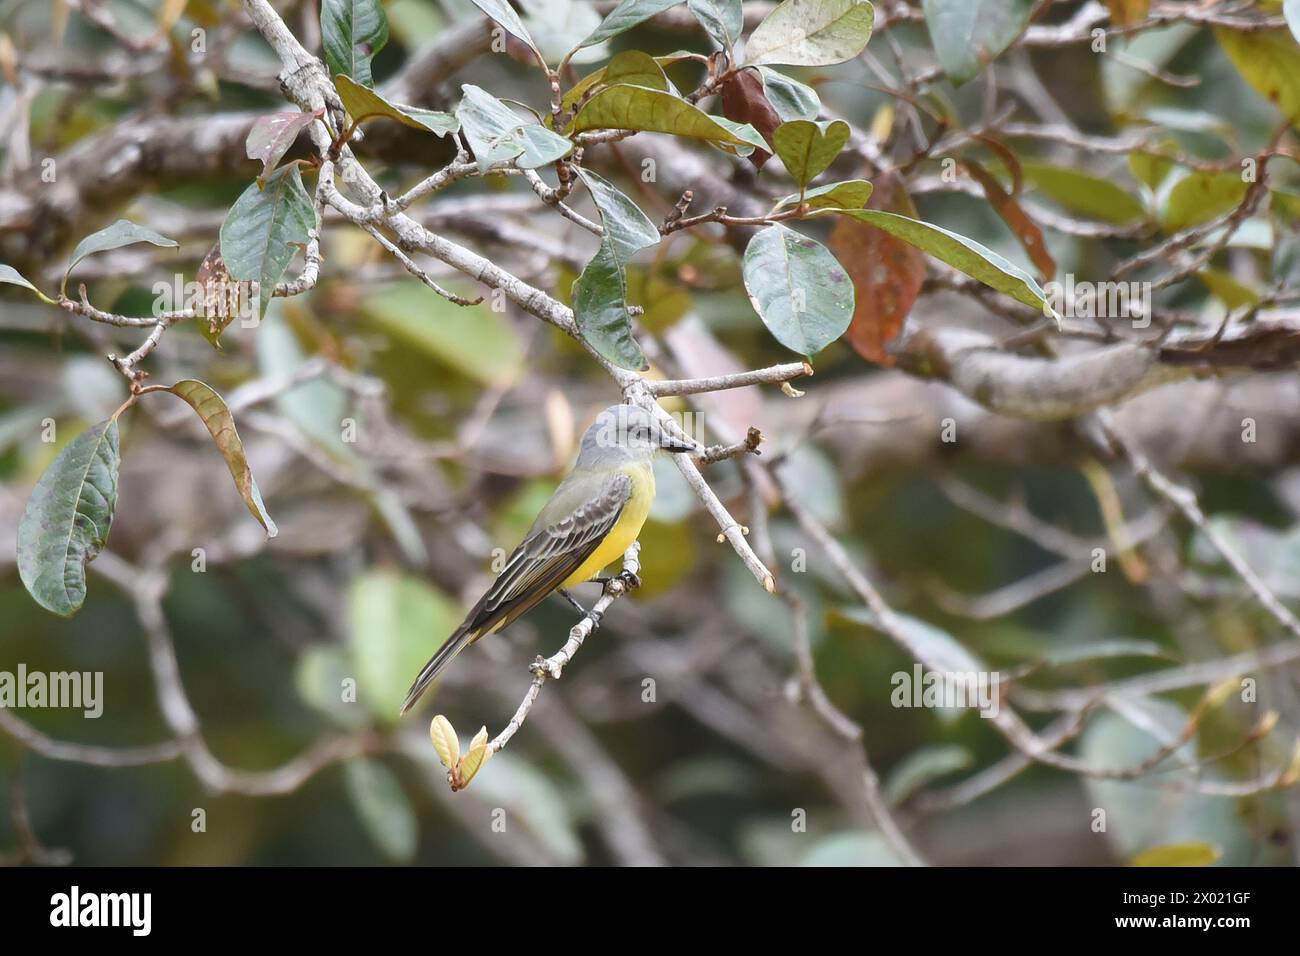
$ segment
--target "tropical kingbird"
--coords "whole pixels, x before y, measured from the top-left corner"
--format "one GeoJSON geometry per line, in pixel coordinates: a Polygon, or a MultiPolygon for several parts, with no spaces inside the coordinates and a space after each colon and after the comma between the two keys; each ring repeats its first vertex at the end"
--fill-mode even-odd
{"type": "Polygon", "coordinates": [[[678,453],[703,451],[696,442],[665,430],[650,412],[635,405],[621,404],[605,409],[583,435],[575,466],[542,509],[522,543],[512,553],[495,581],[415,679],[401,710],[404,715],[459,652],[485,634],[501,630],[542,601],[550,592],[583,583],[621,556],[638,537],[656,491],[651,457],[660,450],[678,453]]]}

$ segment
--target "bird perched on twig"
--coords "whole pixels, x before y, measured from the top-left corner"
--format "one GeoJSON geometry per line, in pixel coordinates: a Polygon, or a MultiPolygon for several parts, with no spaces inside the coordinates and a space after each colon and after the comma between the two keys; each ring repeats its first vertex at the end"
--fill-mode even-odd
{"type": "Polygon", "coordinates": [[[525,539],[512,553],[495,581],[415,679],[401,711],[404,715],[459,652],[485,634],[500,631],[556,590],[581,609],[566,589],[589,580],[622,555],[637,538],[649,511],[656,490],[651,460],[657,452],[700,453],[704,449],[695,441],[664,427],[648,409],[622,403],[605,409],[583,435],[576,463],[538,515],[525,539]]]}

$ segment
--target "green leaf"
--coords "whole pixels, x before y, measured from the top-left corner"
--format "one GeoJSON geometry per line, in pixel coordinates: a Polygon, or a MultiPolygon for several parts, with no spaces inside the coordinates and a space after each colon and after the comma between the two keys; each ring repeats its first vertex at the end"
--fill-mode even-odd
{"type": "MultiPolygon", "coordinates": [[[[1271,189],[1270,194],[1270,210],[1273,214],[1288,218],[1294,224],[1300,223],[1300,195],[1283,189],[1271,189]]],[[[0,267],[0,281],[4,281],[3,276],[3,269],[8,267],[0,267]]]]}
{"type": "Polygon", "coordinates": [[[360,822],[377,849],[389,860],[401,863],[409,862],[414,858],[418,843],[418,829],[416,817],[409,800],[397,779],[386,767],[374,760],[365,758],[354,758],[344,762],[344,775],[347,791],[360,822]]]}
{"type": "Polygon", "coordinates": [[[405,281],[367,293],[361,305],[363,317],[394,340],[397,346],[415,350],[488,387],[504,387],[516,379],[525,354],[515,327],[505,315],[484,307],[462,307],[443,299],[417,281],[405,281]]]}
{"type": "Polygon", "coordinates": [[[296,245],[305,245],[315,221],[313,204],[303,185],[297,165],[289,165],[276,170],[266,178],[264,187],[254,183],[246,189],[229,211],[220,231],[221,254],[229,274],[234,280],[259,282],[260,310],[264,314],[276,285],[292,260],[296,245]]]}
{"type": "MultiPolygon", "coordinates": [[[[906,650],[922,663],[925,670],[948,674],[986,673],[988,669],[984,662],[949,633],[924,620],[896,612],[893,616],[907,643],[906,650]]],[[[884,628],[878,617],[867,607],[851,606],[837,609],[836,614],[852,622],[883,632],[884,628]]]]}
{"type": "Polygon", "coordinates": [[[934,745],[923,747],[911,753],[890,773],[883,790],[886,800],[892,805],[900,805],[936,779],[968,769],[973,763],[973,755],[964,747],[957,745],[934,745]]]}
{"type": "Polygon", "coordinates": [[[1121,225],[1135,222],[1145,217],[1145,208],[1139,199],[1111,180],[1093,176],[1075,169],[1031,162],[1023,162],[1022,172],[1026,181],[1050,198],[1066,208],[1107,222],[1121,225]]]}
{"type": "Polygon", "coordinates": [[[618,258],[624,263],[640,250],[659,243],[660,237],[658,227],[629,197],[605,179],[589,169],[579,168],[577,172],[590,192],[601,216],[607,235],[618,258]]]}
{"type": "Polygon", "coordinates": [[[54,301],[46,296],[33,284],[12,267],[6,264],[0,263],[0,283],[11,284],[25,288],[35,292],[43,301],[50,302],[54,301]]]}
{"type": "Polygon", "coordinates": [[[46,609],[66,618],[82,607],[86,594],[85,565],[96,557],[106,544],[116,504],[119,461],[119,436],[115,418],[98,423],[72,440],[56,457],[37,482],[18,527],[17,560],[21,580],[34,599],[46,609]]]}
{"type": "Polygon", "coordinates": [[[780,201],[778,208],[799,204],[801,200],[815,211],[823,210],[827,211],[840,212],[846,209],[860,209],[866,206],[873,192],[873,185],[867,180],[847,180],[829,184],[809,190],[802,194],[791,194],[780,201]]]}
{"type": "Polygon", "coordinates": [[[589,48],[575,50],[575,46],[601,23],[600,13],[586,0],[518,0],[524,12],[523,23],[533,38],[535,47],[546,63],[558,63],[568,55],[570,62],[579,63],[608,59],[608,51],[604,45],[596,44],[589,48]]]}
{"type": "Polygon", "coordinates": [[[1215,27],[1215,37],[1238,71],[1255,91],[1277,106],[1294,127],[1300,127],[1300,48],[1295,37],[1286,29],[1239,31],[1215,27]]]}
{"type": "MultiPolygon", "coordinates": [[[[475,5],[508,32],[526,44],[537,53],[537,47],[528,31],[515,11],[507,0],[471,0],[475,5]]],[[[539,59],[542,59],[540,52],[538,52],[539,59]]]]}
{"type": "Polygon", "coordinates": [[[1237,802],[1197,791],[1199,785],[1214,779],[1198,759],[1201,744],[1196,738],[1180,743],[1190,715],[1187,711],[1165,699],[1126,694],[1125,713],[1135,716],[1137,722],[1106,710],[1095,715],[1079,741],[1078,756],[1092,766],[1109,769],[1128,768],[1153,758],[1158,750],[1172,741],[1180,744],[1174,754],[1158,762],[1149,778],[1133,781],[1091,776],[1081,779],[1089,807],[1106,808],[1105,839],[1119,860],[1132,859],[1151,847],[1205,841],[1223,849],[1226,864],[1240,866],[1256,861],[1258,843],[1237,802]],[[1148,783],[1157,778],[1165,785],[1153,789],[1148,783]]]}
{"type": "Polygon", "coordinates": [[[452,135],[460,129],[459,119],[452,113],[405,106],[401,108],[404,115],[415,120],[426,129],[440,136],[452,135]]]}
{"type": "Polygon", "coordinates": [[[1202,842],[1190,842],[1153,847],[1145,850],[1138,854],[1130,861],[1130,865],[1136,867],[1198,867],[1211,866],[1221,858],[1223,852],[1216,846],[1202,842]]]}
{"type": "Polygon", "coordinates": [[[774,135],[773,147],[788,171],[801,188],[827,168],[841,152],[849,137],[850,131],[848,124],[841,120],[822,122],[798,120],[780,125],[774,135]]]}
{"type": "Polygon", "coordinates": [[[821,110],[820,98],[814,89],[787,76],[772,68],[763,66],[758,68],[763,81],[767,99],[783,121],[788,122],[796,120],[814,120],[821,110]]]}
{"type": "Polygon", "coordinates": [[[724,49],[730,50],[740,37],[743,30],[743,8],[741,0],[688,0],[688,8],[709,35],[724,49]]]}
{"type": "Polygon", "coordinates": [[[638,86],[669,92],[670,85],[660,60],[638,50],[628,50],[617,53],[604,68],[601,81],[608,85],[620,84],[638,86]]]}
{"type": "Polygon", "coordinates": [[[267,512],[248,462],[231,413],[221,396],[209,386],[197,380],[187,379],[174,384],[168,390],[191,406],[200,417],[226,462],[237,489],[251,514],[265,529],[269,538],[277,535],[276,525],[267,512]]]}
{"type": "Polygon", "coordinates": [[[630,130],[666,133],[713,142],[724,146],[748,148],[754,145],[719,123],[716,119],[684,100],[670,93],[641,86],[617,85],[598,92],[580,109],[574,119],[573,130],[577,132],[597,129],[630,130]]]}
{"type": "Polygon", "coordinates": [[[1249,187],[1238,172],[1189,171],[1180,176],[1167,179],[1160,190],[1161,226],[1166,232],[1173,233],[1201,224],[1222,215],[1241,203],[1249,187]]]}
{"type": "Polygon", "coordinates": [[[356,82],[346,75],[337,75],[335,79],[335,86],[346,110],[357,125],[368,119],[380,117],[388,118],[411,128],[433,132],[438,135],[449,135],[459,130],[459,121],[454,115],[443,112],[427,110],[393,104],[373,90],[356,82]]]}
{"type": "Polygon", "coordinates": [[[609,39],[629,30],[650,18],[678,4],[682,0],[624,0],[607,15],[598,28],[579,45],[578,50],[609,39]]]}
{"type": "Polygon", "coordinates": [[[471,148],[481,171],[486,171],[492,164],[513,159],[524,151],[517,132],[524,124],[511,108],[488,92],[473,84],[463,84],[463,98],[456,111],[463,133],[471,148]]]}
{"type": "Polygon", "coordinates": [[[261,116],[256,120],[246,139],[246,153],[248,157],[263,164],[262,177],[270,172],[293,144],[300,132],[325,113],[323,108],[313,113],[303,112],[279,112],[261,116]]]}
{"type": "Polygon", "coordinates": [[[1044,292],[1032,276],[995,252],[975,241],[932,224],[889,212],[874,210],[846,210],[838,212],[869,222],[996,290],[1004,293],[1022,303],[1051,314],[1044,292]]]}
{"type": "Polygon", "coordinates": [[[1160,156],[1134,151],[1128,155],[1128,166],[1136,179],[1153,191],[1157,189],[1167,176],[1175,168],[1175,164],[1170,160],[1160,156]]]}
{"type": "Polygon", "coordinates": [[[573,291],[575,319],[584,337],[604,357],[623,368],[643,371],[648,365],[640,348],[632,335],[632,316],[628,310],[626,265],[636,253],[660,241],[658,228],[629,197],[594,172],[581,168],[577,171],[591,193],[600,214],[606,234],[597,253],[575,283],[573,291]]]}
{"type": "Polygon", "coordinates": [[[759,25],[750,36],[745,48],[746,62],[751,65],[778,64],[801,66],[833,65],[852,59],[862,52],[871,36],[874,16],[872,4],[863,0],[784,0],[759,25]]]}
{"type": "Polygon", "coordinates": [[[518,140],[522,147],[522,153],[516,161],[516,167],[527,169],[533,169],[548,165],[569,154],[573,148],[573,144],[569,139],[538,124],[528,124],[518,130],[518,140]]]}
{"type": "Polygon", "coordinates": [[[1257,304],[1260,300],[1260,295],[1248,286],[1238,281],[1229,273],[1214,269],[1206,268],[1197,272],[1197,277],[1217,299],[1218,298],[1228,309],[1236,309],[1257,304]]]}
{"type": "Polygon", "coordinates": [[[179,243],[156,232],[123,219],[119,219],[111,225],[83,239],[75,248],[70,259],[61,284],[61,292],[66,289],[67,280],[70,273],[81,260],[94,253],[111,250],[139,242],[147,242],[159,247],[178,248],[179,243]]]}
{"type": "Polygon", "coordinates": [[[386,44],[389,36],[386,16],[379,0],[322,0],[320,14],[322,44],[328,69],[331,75],[345,74],[367,88],[374,85],[370,61],[386,44]]]}
{"type": "Polygon", "coordinates": [[[370,722],[366,711],[345,696],[345,682],[353,680],[350,661],[343,648],[335,644],[316,644],[308,647],[301,653],[295,665],[294,684],[299,698],[320,714],[342,727],[357,729],[370,722]]]}
{"type": "MultiPolygon", "coordinates": [[[[1300,525],[1293,524],[1284,530],[1279,530],[1240,515],[1220,514],[1209,518],[1209,530],[1232,545],[1253,567],[1258,568],[1262,582],[1281,599],[1293,602],[1300,594],[1300,525]]],[[[1240,586],[1222,555],[1210,542],[1204,533],[1199,533],[1192,539],[1191,554],[1196,564],[1206,570],[1224,586],[1235,588],[1240,586]]]]}
{"type": "Polygon", "coordinates": [[[670,90],[670,84],[659,60],[639,50],[627,50],[616,54],[607,65],[586,75],[566,92],[562,100],[562,108],[567,111],[572,110],[591,89],[602,83],[607,85],[624,84],[666,91],[670,90]]]}
{"type": "Polygon", "coordinates": [[[1106,640],[1048,648],[1040,655],[1033,655],[1033,659],[1052,666],[1063,666],[1083,662],[1123,657],[1137,657],[1170,658],[1169,652],[1152,641],[1134,639],[1117,638],[1106,640]]]}
{"type": "Polygon", "coordinates": [[[935,53],[949,80],[955,85],[960,85],[972,79],[1005,50],[1026,28],[1034,0],[922,0],[925,19],[935,53]]]}
{"type": "Polygon", "coordinates": [[[732,147],[723,147],[716,143],[712,144],[740,156],[747,157],[755,150],[767,150],[768,144],[757,129],[751,123],[734,121],[722,116],[714,116],[710,114],[710,118],[737,138],[741,140],[743,145],[732,147]]]}
{"type": "Polygon", "coordinates": [[[588,342],[604,357],[619,367],[640,371],[648,369],[648,362],[632,334],[632,318],[626,303],[627,289],[625,272],[613,250],[611,241],[606,238],[573,286],[573,307],[578,328],[588,342]]]}
{"type": "Polygon", "coordinates": [[[352,660],[356,675],[359,702],[379,720],[387,724],[396,723],[410,683],[434,651],[459,622],[458,607],[421,579],[388,569],[369,570],[353,580],[348,593],[348,611],[352,660]]]}
{"type": "Polygon", "coordinates": [[[801,355],[811,356],[842,335],[849,325],[854,310],[854,289],[848,275],[831,253],[819,243],[778,223],[767,227],[752,237],[743,256],[743,279],[751,302],[764,323],[782,345],[801,355]]]}

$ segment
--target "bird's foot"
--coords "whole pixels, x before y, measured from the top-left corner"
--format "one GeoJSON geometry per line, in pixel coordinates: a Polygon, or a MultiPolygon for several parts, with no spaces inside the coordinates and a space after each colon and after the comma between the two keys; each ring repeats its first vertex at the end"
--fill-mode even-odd
{"type": "Polygon", "coordinates": [[[640,587],[642,582],[638,574],[630,570],[625,569],[617,575],[617,579],[623,582],[625,590],[634,590],[640,587]]]}

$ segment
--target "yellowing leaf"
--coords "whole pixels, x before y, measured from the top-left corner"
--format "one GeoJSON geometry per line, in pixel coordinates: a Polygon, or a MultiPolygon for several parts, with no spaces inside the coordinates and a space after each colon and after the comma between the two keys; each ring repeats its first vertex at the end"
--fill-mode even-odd
{"type": "Polygon", "coordinates": [[[1197,277],[1215,297],[1231,310],[1258,303],[1260,298],[1256,292],[1238,281],[1228,273],[1219,270],[1206,268],[1197,273],[1197,277]]]}
{"type": "Polygon", "coordinates": [[[460,760],[460,744],[455,730],[445,716],[439,714],[432,719],[430,727],[430,736],[434,747],[443,765],[449,769],[456,767],[460,760]]]}
{"type": "Polygon", "coordinates": [[[1147,849],[1136,855],[1130,862],[1131,867],[1160,867],[1183,866],[1193,867],[1210,866],[1221,857],[1222,851],[1217,847],[1207,843],[1197,842],[1190,842],[1179,844],[1171,844],[1147,849]]]}
{"type": "Polygon", "coordinates": [[[1294,127],[1300,125],[1300,45],[1288,30],[1281,28],[1273,30],[1237,31],[1216,27],[1215,34],[1220,45],[1243,77],[1256,91],[1277,106],[1294,127]]]}
{"type": "Polygon", "coordinates": [[[205,383],[192,379],[179,381],[167,390],[191,406],[200,417],[226,462],[236,486],[249,511],[264,527],[269,538],[277,535],[276,525],[267,512],[234,424],[233,417],[221,396],[205,383]]]}
{"type": "Polygon", "coordinates": [[[575,132],[602,129],[658,132],[708,141],[734,148],[762,147],[763,143],[754,144],[732,132],[700,109],[671,93],[640,86],[618,85],[609,87],[593,96],[577,113],[572,127],[575,132]]]}
{"type": "Polygon", "coordinates": [[[1239,204],[1245,196],[1247,185],[1236,171],[1220,172],[1196,171],[1187,173],[1180,178],[1166,181],[1161,191],[1163,200],[1161,226],[1167,232],[1172,233],[1201,224],[1221,215],[1239,204]]]}
{"type": "Polygon", "coordinates": [[[1143,218],[1146,210],[1139,199],[1112,181],[1072,168],[1024,161],[1022,168],[1025,181],[1065,208],[1115,224],[1128,224],[1143,218]]]}
{"type": "Polygon", "coordinates": [[[455,776],[455,789],[462,789],[470,783],[473,778],[486,762],[492,753],[488,748],[488,735],[486,727],[482,727],[471,742],[469,751],[461,758],[455,776]]]}
{"type": "Polygon", "coordinates": [[[459,130],[459,120],[453,114],[410,107],[401,107],[390,102],[372,89],[358,83],[345,74],[335,76],[335,87],[345,108],[356,124],[372,118],[385,117],[412,128],[432,132],[438,135],[447,135],[459,130]]]}
{"type": "Polygon", "coordinates": [[[1150,4],[1150,0],[1104,0],[1109,11],[1112,23],[1118,27],[1127,27],[1137,24],[1146,18],[1150,4]]]}

